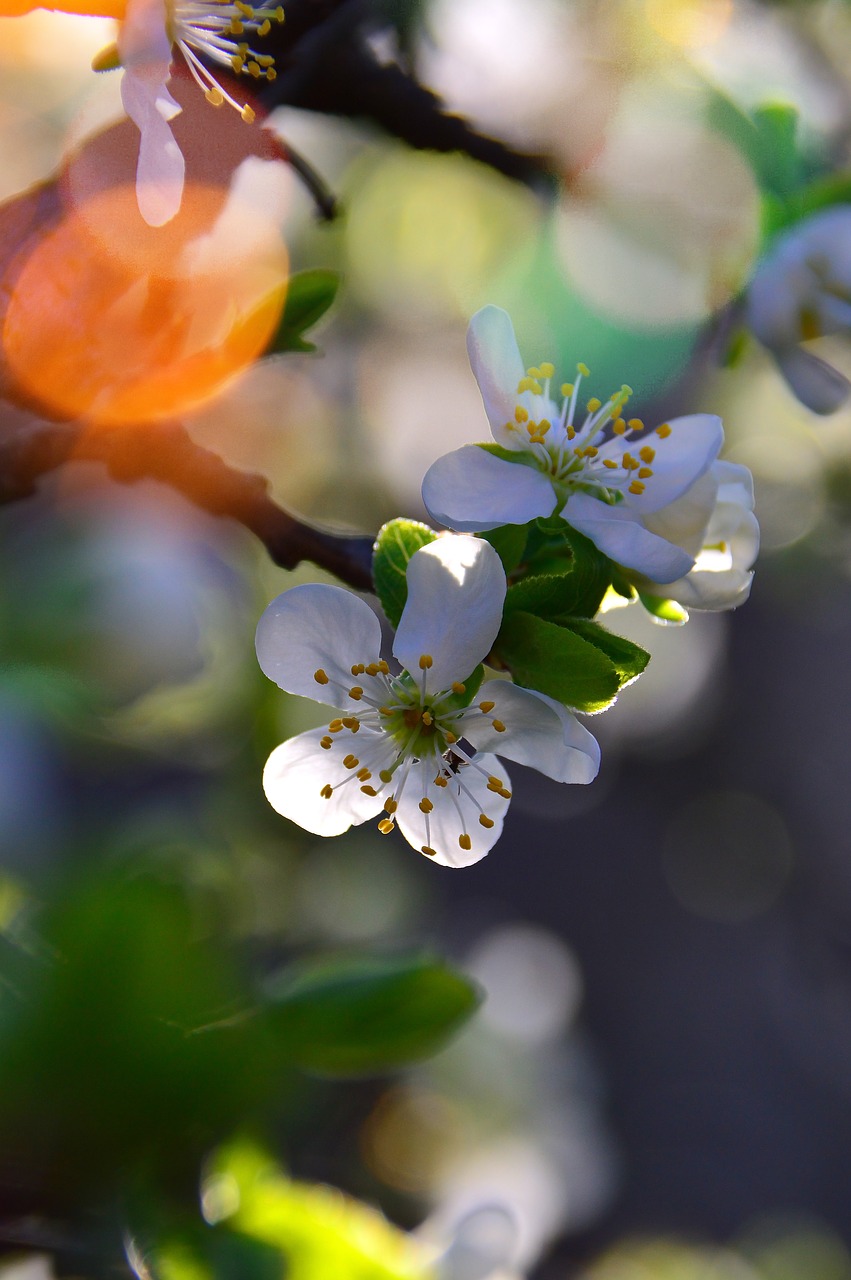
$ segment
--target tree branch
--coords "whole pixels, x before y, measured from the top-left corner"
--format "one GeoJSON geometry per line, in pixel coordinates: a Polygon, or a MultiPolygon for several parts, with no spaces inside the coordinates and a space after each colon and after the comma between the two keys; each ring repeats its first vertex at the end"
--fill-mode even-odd
{"type": "Polygon", "coordinates": [[[95,430],[72,423],[30,422],[0,440],[0,504],[11,503],[33,495],[42,477],[71,461],[101,462],[115,481],[125,484],[152,478],[179,492],[198,507],[214,515],[234,519],[255,535],[263,544],[272,560],[284,569],[293,570],[301,561],[309,560],[358,590],[372,590],[371,564],[373,539],[369,536],[340,534],[311,527],[290,514],[271,499],[266,478],[232,468],[214,453],[196,444],[182,426],[172,423],[118,430],[95,430]]]}

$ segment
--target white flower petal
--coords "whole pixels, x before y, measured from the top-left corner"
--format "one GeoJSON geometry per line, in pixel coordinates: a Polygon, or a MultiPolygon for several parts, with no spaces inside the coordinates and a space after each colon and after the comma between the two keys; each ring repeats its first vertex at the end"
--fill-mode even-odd
{"type": "Polygon", "coordinates": [[[752,474],[746,466],[719,459],[714,465],[712,471],[719,484],[718,501],[723,502],[735,503],[746,510],[754,510],[754,491],[752,474]]]}
{"type": "Polygon", "coordinates": [[[696,557],[704,543],[704,537],[717,501],[719,486],[714,465],[690,487],[679,499],[658,511],[644,517],[642,523],[647,529],[683,550],[692,557],[696,557]]]}
{"type": "Polygon", "coordinates": [[[469,532],[487,531],[508,524],[524,524],[538,517],[550,515],[556,503],[556,495],[548,478],[540,471],[522,463],[514,463],[491,454],[476,445],[467,445],[438,459],[427,471],[422,488],[423,502],[433,519],[455,530],[469,532]]]}
{"type": "Polygon", "coordinates": [[[286,692],[308,697],[334,707],[357,709],[360,704],[348,697],[348,690],[359,682],[351,673],[352,665],[377,661],[380,657],[381,631],[377,617],[363,600],[342,588],[323,584],[304,584],[292,588],[273,600],[261,616],[256,633],[256,651],[261,670],[286,692]],[[317,683],[314,674],[319,669],[328,676],[328,683],[317,683]]]}
{"type": "MultiPolygon", "coordinates": [[[[723,430],[720,418],[709,414],[696,414],[670,420],[671,433],[665,439],[653,433],[645,441],[656,451],[652,466],[653,475],[646,480],[644,492],[639,495],[624,492],[624,502],[643,515],[658,511],[681,497],[711,466],[716,459],[723,443],[723,430]]],[[[601,458],[611,450],[611,442],[600,453],[601,458]]]]}
{"type": "Polygon", "coordinates": [[[505,423],[514,421],[514,413],[518,400],[517,388],[520,381],[526,374],[510,317],[503,309],[490,305],[483,308],[472,317],[467,331],[467,348],[472,370],[479,386],[487,416],[496,439],[510,448],[517,446],[509,440],[503,440],[505,423]]]}
{"type": "Polygon", "coordinates": [[[401,665],[418,678],[423,675],[425,689],[430,692],[448,689],[454,681],[463,681],[487,655],[500,627],[506,590],[505,574],[499,556],[487,542],[465,534],[446,534],[416,552],[409,562],[407,571],[408,597],[395,637],[393,652],[401,665]],[[424,654],[431,658],[433,664],[421,674],[420,659],[424,654]]]}
{"type": "Polygon", "coordinates": [[[334,789],[330,799],[325,799],[320,792],[326,784],[334,786],[353,774],[342,762],[345,755],[357,748],[362,761],[383,759],[387,754],[382,735],[363,730],[356,735],[346,732],[336,735],[329,751],[319,745],[326,730],[318,729],[301,734],[279,745],[269,757],[263,775],[263,787],[268,800],[277,812],[314,834],[325,836],[338,835],[378,814],[383,809],[383,798],[364,795],[357,777],[334,789]]]}
{"type": "Polygon", "coordinates": [[[610,506],[591,496],[579,493],[571,495],[561,514],[565,521],[589,538],[602,552],[616,562],[641,573],[657,583],[673,582],[686,574],[693,565],[693,558],[684,551],[647,530],[636,515],[623,503],[616,506],[610,506]]]}
{"type": "Polygon", "coordinates": [[[131,66],[125,70],[121,85],[122,102],[127,113],[140,130],[140,144],[136,178],[136,188],[140,214],[149,225],[159,227],[171,220],[179,210],[184,186],[185,162],[164,112],[169,110],[170,97],[165,90],[164,81],[159,81],[144,67],[137,70],[131,66]]]}
{"type": "Polygon", "coordinates": [[[826,415],[836,412],[846,401],[851,391],[851,383],[837,370],[810,351],[796,347],[775,350],[774,354],[781,372],[796,398],[814,413],[826,415]]]}
{"type": "Polygon", "coordinates": [[[493,680],[483,686],[476,701],[492,701],[495,707],[488,714],[471,715],[462,722],[462,736],[479,750],[489,751],[535,769],[560,782],[588,784],[597,776],[600,763],[600,748],[592,734],[560,703],[544,695],[501,680],[493,680]],[[505,732],[497,732],[491,724],[494,718],[505,725],[505,732]]]}
{"type": "MultiPolygon", "coordinates": [[[[427,789],[413,772],[395,816],[406,840],[418,851],[427,846],[436,851],[431,860],[444,866],[457,868],[472,865],[487,854],[500,836],[509,800],[488,788],[488,776],[498,776],[509,787],[508,777],[499,760],[493,755],[477,755],[473,764],[460,767],[455,777],[443,789],[432,786],[427,789]],[[427,816],[420,808],[419,803],[424,796],[435,806],[427,816]],[[489,828],[482,826],[478,818],[482,812],[495,824],[489,828]],[[470,837],[471,848],[467,850],[460,845],[459,838],[466,833],[470,837]]],[[[433,764],[429,772],[432,778],[435,772],[433,764]]]]}

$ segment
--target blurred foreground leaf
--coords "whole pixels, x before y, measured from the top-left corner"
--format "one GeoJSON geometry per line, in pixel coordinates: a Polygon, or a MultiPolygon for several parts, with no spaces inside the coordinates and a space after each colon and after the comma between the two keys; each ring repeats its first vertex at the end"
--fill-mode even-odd
{"type": "Polygon", "coordinates": [[[267,1019],[275,1030],[285,1053],[294,1064],[309,1070],[332,1075],[358,1075],[384,1070],[422,1058],[438,1050],[475,1010],[481,998],[471,983],[441,962],[427,956],[400,958],[362,958],[296,966],[280,975],[270,986],[267,1019]]]}

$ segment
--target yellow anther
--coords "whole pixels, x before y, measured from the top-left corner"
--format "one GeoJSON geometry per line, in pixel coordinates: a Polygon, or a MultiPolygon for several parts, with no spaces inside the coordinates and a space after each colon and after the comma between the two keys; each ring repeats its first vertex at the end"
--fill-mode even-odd
{"type": "Polygon", "coordinates": [[[239,19],[233,18],[230,23],[229,29],[229,33],[233,35],[240,35],[244,33],[244,25],[239,19]]]}
{"type": "Polygon", "coordinates": [[[421,846],[421,852],[427,856],[432,857],[436,857],[436,852],[434,849],[427,846],[421,846]]]}
{"type": "Polygon", "coordinates": [[[589,458],[595,458],[598,454],[598,449],[593,446],[587,446],[584,451],[585,456],[589,458]]]}
{"type": "Polygon", "coordinates": [[[392,797],[387,799],[384,807],[387,813],[391,815],[397,811],[398,805],[397,801],[392,797]]]}
{"type": "Polygon", "coordinates": [[[452,745],[458,741],[458,736],[450,731],[445,731],[444,736],[447,744],[452,745]]]}
{"type": "Polygon", "coordinates": [[[528,411],[522,406],[518,405],[515,410],[515,418],[518,424],[522,424],[527,422],[529,418],[528,411]]]}
{"type": "Polygon", "coordinates": [[[621,390],[621,395],[627,399],[634,394],[633,388],[627,384],[623,384],[621,390]]]}
{"type": "Polygon", "coordinates": [[[330,799],[333,793],[333,789],[330,784],[325,784],[320,791],[321,798],[330,799]]]}
{"type": "Polygon", "coordinates": [[[250,75],[254,78],[260,78],[262,74],[261,68],[255,60],[250,60],[247,65],[247,69],[250,75]]]}
{"type": "Polygon", "coordinates": [[[333,734],[341,731],[343,727],[343,722],[340,718],[335,718],[328,725],[329,732],[333,734]]]}
{"type": "Polygon", "coordinates": [[[534,378],[527,376],[520,380],[517,389],[518,394],[528,391],[534,394],[542,394],[542,389],[541,384],[534,378]]]}
{"type": "Polygon", "coordinates": [[[640,468],[637,473],[638,479],[643,480],[652,477],[653,473],[652,468],[644,466],[640,468]]]}
{"type": "Polygon", "coordinates": [[[575,430],[571,424],[567,424],[566,429],[566,433],[569,440],[573,440],[576,434],[575,430]]]}
{"type": "Polygon", "coordinates": [[[221,107],[224,103],[224,97],[221,90],[215,87],[211,87],[205,90],[205,98],[213,107],[221,107]]]}
{"type": "Polygon", "coordinates": [[[363,671],[371,677],[375,677],[379,672],[379,668],[377,663],[371,663],[364,667],[362,665],[361,670],[363,671]]]}
{"type": "Polygon", "coordinates": [[[372,773],[368,768],[364,767],[358,771],[357,776],[361,782],[366,782],[372,779],[372,773]]]}
{"type": "Polygon", "coordinates": [[[572,395],[574,388],[574,384],[570,383],[563,383],[560,389],[562,396],[566,398],[572,395]]]}
{"type": "Polygon", "coordinates": [[[256,54],[255,57],[259,64],[264,68],[270,68],[274,63],[274,58],[270,55],[264,55],[256,54]]]}
{"type": "Polygon", "coordinates": [[[355,676],[363,672],[365,668],[363,664],[355,664],[350,668],[352,676],[355,676]]]}
{"type": "Polygon", "coordinates": [[[422,714],[422,723],[428,727],[433,724],[433,717],[429,711],[424,711],[422,714]]]}
{"type": "Polygon", "coordinates": [[[231,64],[233,71],[237,74],[241,73],[245,64],[245,60],[243,56],[239,54],[231,56],[231,64]]]}
{"type": "Polygon", "coordinates": [[[361,792],[371,797],[375,797],[379,794],[372,786],[368,785],[363,785],[359,788],[361,792]]]}
{"type": "Polygon", "coordinates": [[[389,717],[393,715],[393,709],[386,706],[382,706],[378,708],[379,714],[385,717],[389,717]]]}
{"type": "Polygon", "coordinates": [[[615,419],[613,426],[613,430],[616,435],[624,435],[626,431],[627,427],[626,421],[622,418],[615,419]]]}
{"type": "Polygon", "coordinates": [[[586,364],[581,362],[577,364],[577,369],[578,373],[585,377],[590,377],[590,371],[586,364]]]}
{"type": "Polygon", "coordinates": [[[631,432],[632,431],[642,431],[644,428],[644,422],[639,418],[630,418],[627,424],[631,432]]]}
{"type": "Polygon", "coordinates": [[[493,820],[489,818],[486,814],[481,813],[478,820],[481,826],[487,829],[491,829],[495,824],[493,820]]]}
{"type": "Polygon", "coordinates": [[[359,686],[353,686],[349,691],[349,695],[353,700],[358,701],[362,699],[363,695],[363,689],[359,686]]]}
{"type": "Polygon", "coordinates": [[[492,775],[488,777],[488,789],[492,791],[499,791],[504,785],[501,779],[492,775]]]}
{"type": "Polygon", "coordinates": [[[422,670],[426,670],[432,668],[433,664],[433,657],[428,654],[422,654],[419,658],[419,668],[422,670]]]}
{"type": "Polygon", "coordinates": [[[496,732],[501,733],[506,731],[506,727],[503,722],[495,718],[492,722],[493,727],[496,732]]]}
{"type": "Polygon", "coordinates": [[[358,731],[360,727],[360,721],[354,717],[344,717],[342,720],[342,724],[347,728],[354,733],[358,731]]]}
{"type": "Polygon", "coordinates": [[[241,117],[244,122],[250,124],[254,122],[256,117],[254,110],[247,104],[241,109],[241,117]]]}
{"type": "Polygon", "coordinates": [[[496,704],[492,701],[483,701],[479,704],[479,708],[482,712],[487,713],[491,711],[496,704]]]}
{"type": "Polygon", "coordinates": [[[343,762],[344,767],[348,769],[355,769],[360,763],[358,758],[354,754],[350,753],[344,757],[343,762]]]}
{"type": "Polygon", "coordinates": [[[388,663],[383,659],[378,662],[378,667],[379,671],[383,674],[389,674],[390,669],[388,663]]]}
{"type": "Polygon", "coordinates": [[[279,5],[274,12],[273,16],[278,23],[283,23],[285,20],[285,16],[283,8],[279,5]]]}
{"type": "Polygon", "coordinates": [[[622,465],[628,470],[637,470],[641,464],[628,452],[624,452],[622,459],[622,465]]]}
{"type": "Polygon", "coordinates": [[[544,362],[540,367],[540,376],[546,379],[553,378],[555,371],[555,366],[550,362],[544,362]]]}
{"type": "Polygon", "coordinates": [[[263,37],[269,33],[271,29],[271,21],[267,18],[257,29],[257,35],[263,37]]]}
{"type": "Polygon", "coordinates": [[[635,495],[639,495],[643,493],[645,489],[645,484],[637,480],[631,483],[628,487],[629,492],[635,495]]]}
{"type": "Polygon", "coordinates": [[[321,668],[314,671],[314,680],[321,685],[325,685],[329,683],[329,678],[326,672],[321,668]]]}
{"type": "Polygon", "coordinates": [[[432,812],[434,805],[427,797],[423,797],[419,803],[419,809],[425,814],[432,812]]]}
{"type": "Polygon", "coordinates": [[[497,792],[502,798],[509,799],[512,797],[512,793],[508,788],[503,787],[497,792]]]}
{"type": "Polygon", "coordinates": [[[617,469],[619,465],[615,459],[607,458],[603,460],[603,466],[609,469],[617,469]]]}
{"type": "Polygon", "coordinates": [[[390,834],[395,828],[395,824],[390,818],[385,818],[378,822],[378,829],[382,835],[390,834]]]}
{"type": "Polygon", "coordinates": [[[466,832],[460,836],[458,842],[461,848],[466,851],[470,851],[472,843],[470,837],[466,832]]]}
{"type": "Polygon", "coordinates": [[[596,412],[601,406],[601,401],[596,397],[591,397],[587,403],[587,410],[590,412],[596,412]]]}
{"type": "Polygon", "coordinates": [[[384,769],[379,771],[379,777],[382,782],[387,783],[391,782],[393,777],[393,771],[384,769]]]}
{"type": "Polygon", "coordinates": [[[455,681],[457,682],[453,682],[451,687],[454,694],[460,695],[466,692],[466,687],[464,683],[455,681]]]}
{"type": "Polygon", "coordinates": [[[320,741],[320,745],[322,748],[327,750],[331,748],[333,744],[333,739],[329,736],[325,735],[320,741]]]}
{"type": "Polygon", "coordinates": [[[647,465],[654,461],[657,452],[651,447],[645,444],[639,451],[639,456],[647,465]]]}
{"type": "Polygon", "coordinates": [[[447,780],[442,774],[438,774],[434,780],[434,785],[440,788],[445,788],[448,784],[447,780]]]}
{"type": "Polygon", "coordinates": [[[672,428],[669,423],[665,423],[656,428],[656,434],[661,438],[667,438],[671,433],[672,428]]]}
{"type": "Polygon", "coordinates": [[[269,83],[273,82],[277,77],[277,73],[274,67],[271,66],[266,69],[266,78],[269,83]]]}

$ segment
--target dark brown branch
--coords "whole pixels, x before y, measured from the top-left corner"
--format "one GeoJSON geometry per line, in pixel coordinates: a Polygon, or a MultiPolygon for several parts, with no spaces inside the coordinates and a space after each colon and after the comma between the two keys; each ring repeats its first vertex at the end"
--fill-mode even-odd
{"type": "Polygon", "coordinates": [[[42,477],[71,461],[101,462],[113,479],[126,485],[146,478],[160,481],[211,514],[234,519],[261,540],[274,563],[291,570],[307,559],[356,589],[371,590],[372,537],[340,534],[308,526],[276,504],[269,495],[266,478],[232,468],[215,454],[195,443],[181,425],[169,424],[114,430],[94,430],[74,424],[31,422],[0,440],[0,505],[14,502],[33,495],[42,477]]]}

